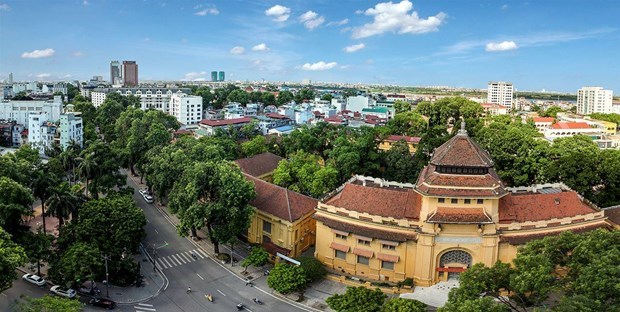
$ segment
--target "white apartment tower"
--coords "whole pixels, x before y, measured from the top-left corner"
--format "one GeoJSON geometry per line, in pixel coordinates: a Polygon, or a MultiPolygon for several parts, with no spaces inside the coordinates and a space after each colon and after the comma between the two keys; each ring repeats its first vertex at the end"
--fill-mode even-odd
{"type": "Polygon", "coordinates": [[[76,115],[75,113],[70,112],[64,114],[60,116],[60,144],[63,150],[70,146],[73,142],[83,148],[83,125],[82,118],[76,115]]]}
{"type": "Polygon", "coordinates": [[[189,125],[198,124],[202,119],[202,97],[198,96],[191,96],[181,93],[176,93],[171,96],[170,105],[170,109],[169,114],[176,117],[179,122],[185,125],[189,125]]]}
{"type": "Polygon", "coordinates": [[[577,114],[588,115],[594,113],[612,113],[613,109],[613,90],[605,90],[601,87],[584,87],[578,90],[577,105],[577,114]]]}
{"type": "Polygon", "coordinates": [[[32,148],[37,149],[42,156],[45,152],[45,150],[53,146],[57,130],[56,124],[52,122],[48,121],[49,115],[44,112],[29,112],[28,131],[28,142],[32,148]]]}
{"type": "Polygon", "coordinates": [[[513,84],[508,82],[492,82],[494,81],[488,83],[488,93],[487,102],[489,103],[501,105],[508,108],[512,108],[513,90],[513,84]]]}

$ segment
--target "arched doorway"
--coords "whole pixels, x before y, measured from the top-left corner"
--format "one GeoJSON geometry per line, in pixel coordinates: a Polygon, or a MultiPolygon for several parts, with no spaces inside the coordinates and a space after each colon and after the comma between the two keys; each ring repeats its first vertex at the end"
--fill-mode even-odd
{"type": "Polygon", "coordinates": [[[444,281],[449,280],[458,280],[460,273],[464,271],[472,265],[472,257],[470,253],[466,251],[462,250],[451,250],[441,255],[437,269],[439,273],[439,278],[444,281]]]}

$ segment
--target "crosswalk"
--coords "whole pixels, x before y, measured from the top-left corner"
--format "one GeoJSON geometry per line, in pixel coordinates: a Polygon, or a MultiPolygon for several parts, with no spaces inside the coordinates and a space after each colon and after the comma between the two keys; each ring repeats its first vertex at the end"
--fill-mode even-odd
{"type": "Polygon", "coordinates": [[[199,260],[207,258],[207,254],[202,251],[193,249],[195,250],[188,251],[166,256],[158,257],[156,260],[158,267],[162,269],[167,269],[199,260]],[[192,251],[196,256],[196,258],[192,257],[192,251]]]}
{"type": "Polygon", "coordinates": [[[152,306],[154,305],[143,303],[138,303],[134,308],[136,312],[156,312],[156,309],[152,306]]]}

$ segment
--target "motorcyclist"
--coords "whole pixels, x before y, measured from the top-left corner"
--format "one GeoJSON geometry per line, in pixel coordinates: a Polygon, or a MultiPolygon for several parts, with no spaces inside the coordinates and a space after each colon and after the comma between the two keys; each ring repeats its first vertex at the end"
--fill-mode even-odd
{"type": "Polygon", "coordinates": [[[191,287],[188,287],[186,293],[189,293],[187,294],[191,293],[191,287]]]}

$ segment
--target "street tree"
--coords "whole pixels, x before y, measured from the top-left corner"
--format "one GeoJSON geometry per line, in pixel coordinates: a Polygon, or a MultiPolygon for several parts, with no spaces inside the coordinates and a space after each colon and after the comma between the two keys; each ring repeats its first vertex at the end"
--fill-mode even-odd
{"type": "Polygon", "coordinates": [[[73,191],[67,182],[63,182],[50,188],[50,194],[46,202],[48,206],[48,213],[58,219],[59,223],[59,230],[64,224],[64,220],[71,215],[75,216],[81,203],[81,200],[78,194],[73,191]]]}
{"type": "Polygon", "coordinates": [[[40,298],[26,297],[21,301],[16,303],[14,307],[14,312],[78,312],[83,311],[84,304],[78,301],[51,295],[46,295],[40,298]]]}
{"type": "Polygon", "coordinates": [[[477,298],[468,300],[461,302],[447,302],[443,307],[439,308],[438,312],[469,312],[473,311],[498,312],[507,312],[512,311],[506,306],[496,302],[490,297],[481,297],[477,298]]]}
{"type": "Polygon", "coordinates": [[[261,246],[254,246],[251,250],[249,255],[240,263],[244,268],[244,272],[247,272],[247,268],[250,266],[260,267],[264,265],[268,262],[269,258],[269,253],[261,246]]]}
{"type": "Polygon", "coordinates": [[[57,284],[69,287],[78,287],[84,282],[91,280],[95,280],[97,277],[104,276],[105,269],[101,259],[102,251],[94,244],[82,242],[77,242],[70,246],[67,250],[63,250],[52,258],[48,272],[49,278],[57,284]]]}
{"type": "Polygon", "coordinates": [[[357,287],[347,287],[345,294],[336,294],[326,299],[326,301],[330,308],[338,312],[380,312],[387,297],[381,290],[377,288],[373,290],[367,288],[363,286],[357,287]]]}
{"type": "Polygon", "coordinates": [[[97,108],[97,114],[95,118],[95,125],[97,126],[107,142],[112,142],[116,138],[115,131],[115,127],[116,121],[120,116],[125,109],[121,102],[113,99],[112,96],[116,95],[121,96],[115,93],[111,93],[107,95],[106,99],[102,105],[97,108]]]}
{"type": "Polygon", "coordinates": [[[50,174],[49,171],[48,166],[43,164],[38,167],[34,173],[34,177],[31,186],[34,195],[41,201],[42,213],[41,213],[43,225],[43,232],[46,233],[46,213],[45,209],[47,200],[50,195],[50,191],[52,186],[57,184],[57,180],[55,176],[50,174]]]}
{"type": "Polygon", "coordinates": [[[23,246],[26,253],[30,262],[32,263],[37,262],[37,273],[40,277],[41,273],[40,269],[41,267],[41,260],[46,262],[50,259],[52,243],[55,237],[49,234],[45,234],[40,231],[34,233],[31,231],[27,231],[19,236],[19,243],[23,246]]]}
{"type": "Polygon", "coordinates": [[[287,263],[278,263],[270,272],[267,278],[267,283],[269,287],[283,294],[287,294],[298,291],[301,292],[306,288],[307,284],[306,276],[304,270],[299,266],[292,265],[287,263]]]}
{"type": "Polygon", "coordinates": [[[31,190],[7,177],[0,177],[0,199],[0,226],[9,233],[16,236],[22,230],[22,216],[31,214],[30,210],[33,200],[31,190]]]}
{"type": "Polygon", "coordinates": [[[16,269],[26,261],[27,256],[23,248],[11,240],[11,235],[5,231],[4,226],[0,228],[0,293],[11,287],[16,274],[15,273],[16,269]]]}
{"type": "Polygon", "coordinates": [[[307,282],[310,283],[321,280],[326,276],[327,272],[324,265],[317,259],[313,257],[303,256],[296,258],[300,263],[301,268],[304,270],[307,282]]]}
{"type": "MultiPolygon", "coordinates": [[[[423,312],[427,311],[427,305],[417,300],[408,299],[402,298],[394,298],[387,301],[382,307],[381,312],[423,312]]],[[[475,310],[478,311],[487,311],[485,310],[475,310]]],[[[468,311],[474,311],[473,309],[468,311]]]]}

